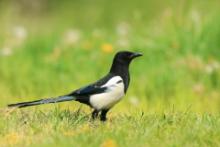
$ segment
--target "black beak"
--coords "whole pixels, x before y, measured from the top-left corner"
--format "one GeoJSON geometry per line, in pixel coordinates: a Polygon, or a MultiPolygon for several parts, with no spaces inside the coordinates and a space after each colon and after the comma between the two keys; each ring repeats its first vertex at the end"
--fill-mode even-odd
{"type": "Polygon", "coordinates": [[[132,59],[140,56],[143,56],[143,54],[139,53],[133,53],[131,56],[132,59]]]}

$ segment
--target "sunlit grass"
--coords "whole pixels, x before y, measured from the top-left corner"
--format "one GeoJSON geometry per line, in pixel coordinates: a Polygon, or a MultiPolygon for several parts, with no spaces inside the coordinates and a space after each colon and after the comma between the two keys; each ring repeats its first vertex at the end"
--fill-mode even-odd
{"type": "Polygon", "coordinates": [[[12,112],[9,116],[1,117],[1,138],[0,143],[6,145],[26,146],[31,145],[52,146],[50,145],[61,146],[67,146],[71,145],[76,146],[83,146],[88,145],[92,146],[157,146],[163,144],[163,146],[169,145],[180,146],[218,146],[220,137],[219,132],[219,115],[204,114],[200,115],[187,110],[184,112],[179,112],[175,110],[172,110],[166,113],[154,114],[139,112],[132,112],[129,114],[119,114],[111,117],[109,121],[105,123],[98,121],[92,121],[84,111],[77,111],[63,110],[56,108],[49,111],[44,112],[45,109],[39,110],[33,110],[33,112],[26,110],[12,112]]]}

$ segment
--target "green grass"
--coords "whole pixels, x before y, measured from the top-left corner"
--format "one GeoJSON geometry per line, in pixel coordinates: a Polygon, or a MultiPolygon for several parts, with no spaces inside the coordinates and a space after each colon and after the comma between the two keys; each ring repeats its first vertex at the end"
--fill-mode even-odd
{"type": "Polygon", "coordinates": [[[16,111],[4,117],[1,121],[1,129],[2,131],[1,144],[21,146],[74,146],[105,146],[109,147],[118,146],[175,146],[219,146],[220,132],[220,122],[219,115],[204,114],[199,115],[189,111],[181,112],[176,112],[172,111],[162,114],[146,114],[143,112],[130,112],[126,114],[120,114],[116,115],[107,122],[103,123],[99,121],[91,121],[87,114],[82,111],[71,111],[67,109],[61,110],[58,108],[48,110],[48,112],[40,110],[35,110],[31,112],[27,110],[16,111]]]}
{"type": "Polygon", "coordinates": [[[169,0],[165,2],[154,0],[136,2],[123,0],[110,2],[100,0],[72,2],[68,1],[39,1],[37,8],[29,1],[26,4],[3,0],[0,4],[0,100],[0,144],[4,146],[102,146],[110,147],[117,146],[220,146],[220,138],[220,59],[220,33],[219,0],[205,1],[198,0],[176,1],[169,0]],[[91,109],[76,102],[70,102],[53,105],[47,105],[17,110],[6,109],[6,105],[10,103],[33,100],[40,98],[62,95],[91,82],[105,75],[108,70],[115,52],[127,49],[142,52],[144,56],[134,61],[130,67],[131,81],[128,92],[122,101],[113,108],[108,115],[109,121],[105,123],[90,120],[91,109]]]}

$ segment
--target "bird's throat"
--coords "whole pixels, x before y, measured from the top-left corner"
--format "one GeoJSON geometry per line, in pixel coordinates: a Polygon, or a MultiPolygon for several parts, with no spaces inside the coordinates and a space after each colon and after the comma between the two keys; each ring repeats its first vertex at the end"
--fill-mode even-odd
{"type": "Polygon", "coordinates": [[[122,78],[125,85],[125,92],[126,92],[129,85],[130,79],[129,68],[129,64],[117,63],[119,62],[115,63],[113,61],[112,67],[111,65],[110,73],[114,75],[120,76],[122,78]]]}

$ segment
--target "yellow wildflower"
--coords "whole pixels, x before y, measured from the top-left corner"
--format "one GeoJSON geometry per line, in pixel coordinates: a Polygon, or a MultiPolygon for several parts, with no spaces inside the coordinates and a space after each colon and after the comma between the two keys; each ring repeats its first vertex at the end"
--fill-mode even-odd
{"type": "Polygon", "coordinates": [[[103,43],[105,44],[102,44],[101,48],[103,52],[108,53],[112,53],[114,49],[113,48],[112,44],[107,43],[103,43]]]}
{"type": "Polygon", "coordinates": [[[115,141],[116,140],[110,139],[108,139],[104,141],[101,145],[101,147],[117,147],[117,145],[115,141]]]}
{"type": "Polygon", "coordinates": [[[22,140],[22,136],[20,134],[13,132],[12,133],[8,133],[10,134],[5,135],[4,139],[8,144],[13,145],[17,144],[22,140]]]}

